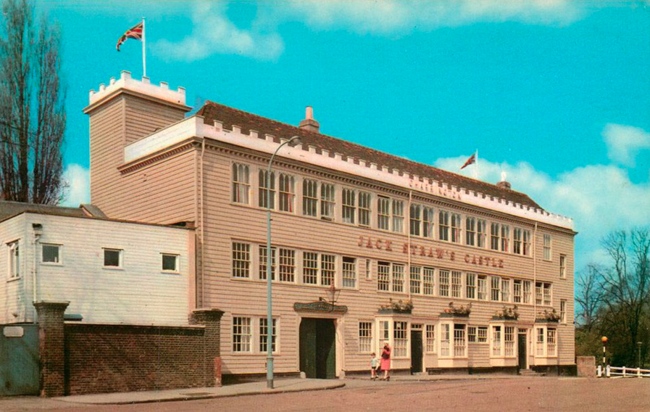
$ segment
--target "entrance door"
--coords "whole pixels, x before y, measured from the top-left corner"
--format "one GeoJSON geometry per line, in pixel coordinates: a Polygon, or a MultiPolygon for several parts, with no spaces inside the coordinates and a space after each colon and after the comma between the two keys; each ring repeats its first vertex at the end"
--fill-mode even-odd
{"type": "Polygon", "coordinates": [[[333,319],[321,319],[303,318],[300,325],[300,370],[305,373],[307,378],[331,379],[336,377],[335,360],[336,360],[335,341],[335,327],[333,319]]]}
{"type": "Polygon", "coordinates": [[[519,369],[527,369],[527,336],[526,332],[521,333],[521,330],[518,335],[518,363],[519,369]]]}
{"type": "Polygon", "coordinates": [[[423,365],[423,355],[422,334],[422,330],[413,331],[412,329],[411,334],[411,374],[423,372],[422,363],[423,365]]]}

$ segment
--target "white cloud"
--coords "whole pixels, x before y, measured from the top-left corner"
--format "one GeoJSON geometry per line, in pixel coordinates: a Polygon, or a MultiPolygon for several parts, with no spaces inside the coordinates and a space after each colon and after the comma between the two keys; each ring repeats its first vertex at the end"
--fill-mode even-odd
{"type": "Polygon", "coordinates": [[[63,179],[67,186],[64,192],[64,198],[61,204],[63,206],[67,206],[76,207],[84,203],[89,203],[90,199],[90,183],[89,170],[77,164],[68,164],[63,174],[63,179]]]}
{"type": "Polygon", "coordinates": [[[515,21],[529,24],[566,25],[581,18],[587,11],[589,5],[569,0],[465,0],[432,1],[374,0],[291,0],[284,2],[260,2],[255,4],[257,13],[249,28],[238,27],[227,17],[228,1],[202,1],[193,2],[191,19],[193,23],[192,33],[179,41],[160,40],[152,44],[153,53],[170,60],[193,61],[203,59],[217,53],[229,53],[260,59],[276,59],[284,50],[284,43],[278,31],[280,25],[289,22],[302,22],[313,29],[341,29],[364,34],[383,35],[399,35],[415,31],[427,31],[442,27],[450,27],[482,22],[496,22],[515,21]]]}
{"type": "MultiPolygon", "coordinates": [[[[574,228],[578,233],[576,240],[576,272],[592,261],[601,261],[604,255],[600,243],[604,236],[614,230],[650,225],[647,213],[650,208],[650,183],[634,184],[624,169],[616,165],[590,165],[574,169],[555,178],[534,169],[532,165],[523,162],[514,165],[493,163],[485,159],[479,159],[478,168],[478,179],[488,182],[495,183],[501,180],[501,171],[505,171],[513,190],[519,191],[527,194],[547,211],[573,218],[574,228]]],[[[461,157],[437,159],[434,166],[475,178],[475,164],[459,172],[459,168],[468,157],[461,157]]]]}
{"type": "Polygon", "coordinates": [[[192,13],[193,32],[177,43],[164,39],[152,44],[153,51],[161,57],[173,60],[193,61],[203,59],[215,53],[228,53],[262,59],[275,59],[284,51],[284,44],[278,33],[263,33],[258,30],[246,30],[238,28],[226,17],[226,3],[197,2],[192,13]]]}
{"type": "Polygon", "coordinates": [[[642,129],[630,126],[615,124],[607,124],[603,132],[603,136],[607,145],[609,159],[624,166],[635,167],[635,158],[639,151],[646,149],[650,149],[650,134],[642,129]]]}
{"type": "Polygon", "coordinates": [[[318,28],[343,27],[356,32],[379,34],[398,34],[418,30],[429,30],[441,27],[456,26],[478,22],[492,22],[517,21],[532,24],[544,24],[563,25],[568,24],[582,17],[584,10],[578,2],[566,0],[472,0],[440,1],[366,0],[351,1],[347,0],[294,0],[287,3],[287,13],[300,17],[310,26],[318,28]]]}

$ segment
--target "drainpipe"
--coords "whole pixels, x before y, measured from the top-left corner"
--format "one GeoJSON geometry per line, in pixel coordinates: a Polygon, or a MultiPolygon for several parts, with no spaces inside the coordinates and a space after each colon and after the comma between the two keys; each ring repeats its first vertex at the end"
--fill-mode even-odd
{"type": "MultiPolygon", "coordinates": [[[[533,254],[533,283],[531,293],[533,301],[534,308],[533,321],[533,328],[531,336],[531,340],[535,342],[535,347],[537,344],[537,332],[535,326],[535,320],[537,312],[536,293],[537,262],[537,252],[536,254],[537,244],[538,224],[539,223],[535,222],[532,248],[533,254]]],[[[537,366],[536,365],[536,353],[533,353],[533,365],[537,366]]]]}
{"type": "MultiPolygon", "coordinates": [[[[34,246],[33,253],[32,281],[32,303],[38,302],[38,289],[37,285],[38,277],[37,271],[38,265],[38,246],[40,238],[42,234],[42,225],[38,223],[32,223],[33,234],[34,238],[33,242],[34,246]]],[[[36,307],[32,305],[33,315],[33,322],[36,323],[38,315],[37,314],[36,307]]],[[[26,307],[25,314],[28,312],[26,307]]],[[[27,301],[26,304],[27,307],[27,301]]]]}
{"type": "Polygon", "coordinates": [[[412,299],[410,287],[411,253],[411,241],[410,224],[411,218],[410,214],[411,212],[412,194],[412,190],[409,190],[409,198],[407,210],[408,210],[408,222],[406,223],[407,229],[407,242],[408,246],[407,261],[407,272],[405,278],[409,280],[407,282],[408,298],[412,299]]]}
{"type": "Polygon", "coordinates": [[[204,282],[205,275],[204,264],[205,260],[204,255],[204,193],[204,165],[205,143],[205,137],[203,137],[201,151],[199,172],[200,170],[200,185],[199,189],[200,193],[200,202],[199,206],[200,212],[200,239],[201,245],[200,247],[201,251],[200,274],[201,278],[200,283],[201,289],[199,298],[201,302],[197,302],[197,307],[200,308],[204,307],[205,297],[205,280],[204,282]]]}

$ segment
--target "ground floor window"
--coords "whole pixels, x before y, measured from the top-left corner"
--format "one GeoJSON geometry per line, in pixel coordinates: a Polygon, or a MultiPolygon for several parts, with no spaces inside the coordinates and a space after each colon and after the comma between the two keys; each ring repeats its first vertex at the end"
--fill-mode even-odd
{"type": "Polygon", "coordinates": [[[359,331],[358,329],[359,337],[359,351],[368,353],[372,352],[373,332],[373,326],[372,322],[363,321],[359,323],[359,331]]]}
{"type": "MultiPolygon", "coordinates": [[[[268,319],[265,317],[234,316],[232,326],[232,348],[233,352],[241,353],[244,352],[253,353],[256,347],[259,353],[266,353],[268,349],[268,319]]],[[[278,325],[277,319],[273,319],[273,331],[271,339],[272,351],[277,352],[277,347],[278,325]]]]}
{"type": "Polygon", "coordinates": [[[553,357],[557,356],[557,330],[555,327],[543,326],[536,326],[536,344],[535,353],[537,357],[553,357]]]}
{"type": "Polygon", "coordinates": [[[463,324],[443,323],[440,326],[440,357],[446,357],[463,358],[467,356],[467,325],[463,324]]]}
{"type": "Polygon", "coordinates": [[[431,353],[435,353],[435,325],[426,325],[426,352],[431,353]]]}
{"type": "Polygon", "coordinates": [[[401,321],[395,321],[394,323],[393,338],[394,336],[393,355],[395,357],[404,357],[408,356],[408,323],[401,321]]]}

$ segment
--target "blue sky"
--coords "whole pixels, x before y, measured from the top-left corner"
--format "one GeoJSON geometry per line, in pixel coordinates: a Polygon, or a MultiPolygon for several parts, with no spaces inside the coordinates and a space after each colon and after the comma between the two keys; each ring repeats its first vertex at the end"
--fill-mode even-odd
{"type": "Polygon", "coordinates": [[[371,0],[323,1],[164,1],[36,0],[37,10],[58,21],[63,31],[63,75],[68,87],[68,123],[65,151],[66,174],[70,187],[65,204],[75,205],[88,200],[88,120],[81,110],[88,104],[88,92],[128,69],[136,79],[142,77],[141,42],[128,39],[118,54],[114,47],[119,36],[145,16],[147,32],[147,74],[153,83],[168,82],[173,89],[183,85],[187,91],[187,103],[196,109],[208,99],[296,126],[304,117],[304,106],[311,105],[323,133],[455,172],[476,149],[479,153],[479,165],[466,168],[461,173],[496,184],[503,171],[515,190],[524,191],[549,211],[574,218],[576,231],[576,272],[590,261],[602,259],[599,242],[610,230],[650,225],[650,12],[650,1],[492,0],[423,1],[371,0]]]}

